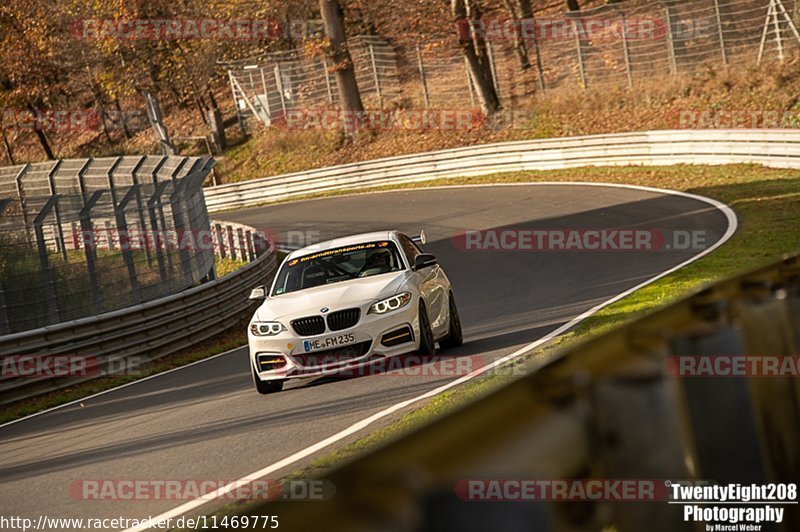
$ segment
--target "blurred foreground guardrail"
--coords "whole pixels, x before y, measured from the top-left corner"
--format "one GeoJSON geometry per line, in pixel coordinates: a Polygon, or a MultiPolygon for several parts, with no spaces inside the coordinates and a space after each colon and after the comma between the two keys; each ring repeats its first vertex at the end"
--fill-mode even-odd
{"type": "MultiPolygon", "coordinates": [[[[796,374],[800,344],[800,254],[766,268],[722,282],[623,327],[554,356],[537,371],[515,381],[413,433],[407,435],[324,476],[337,487],[335,496],[324,502],[280,502],[247,510],[249,514],[280,515],[281,526],[294,530],[594,530],[643,531],[708,530],[703,523],[684,523],[684,504],[671,504],[657,493],[668,492],[664,480],[709,483],[797,483],[800,479],[800,380],[796,374]],[[556,503],[541,494],[528,502],[493,502],[470,497],[469,479],[582,479],[631,479],[655,485],[656,500],[622,496],[610,501],[568,496],[556,503]],[[740,372],[735,364],[747,361],[740,372]],[[784,368],[778,375],[769,368],[784,368]]],[[[800,506],[784,503],[782,523],[761,530],[800,531],[800,506]]]]}
{"type": "Polygon", "coordinates": [[[749,163],[781,168],[800,168],[800,130],[749,130],[669,130],[489,144],[350,164],[207,188],[205,194],[209,212],[219,211],[285,200],[311,194],[427,181],[444,178],[465,177],[528,170],[548,170],[590,166],[703,164],[711,165],[749,163]]]}

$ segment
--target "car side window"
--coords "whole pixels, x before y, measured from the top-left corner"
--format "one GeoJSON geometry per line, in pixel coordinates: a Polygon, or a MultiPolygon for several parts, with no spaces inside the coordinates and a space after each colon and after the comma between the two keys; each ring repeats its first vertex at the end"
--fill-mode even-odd
{"type": "Polygon", "coordinates": [[[400,235],[400,241],[401,245],[410,265],[414,265],[415,258],[419,254],[423,252],[410,238],[405,235],[400,235]]]}

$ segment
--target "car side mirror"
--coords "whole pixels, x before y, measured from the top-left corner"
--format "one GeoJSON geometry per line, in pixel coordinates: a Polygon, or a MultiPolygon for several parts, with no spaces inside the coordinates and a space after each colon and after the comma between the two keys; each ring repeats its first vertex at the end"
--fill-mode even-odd
{"type": "Polygon", "coordinates": [[[266,299],[266,290],[264,286],[259,286],[252,289],[249,296],[248,300],[262,300],[266,299]]]}
{"type": "Polygon", "coordinates": [[[432,254],[428,253],[421,253],[416,256],[414,264],[412,269],[416,271],[420,270],[437,265],[438,261],[436,257],[432,254]]]}

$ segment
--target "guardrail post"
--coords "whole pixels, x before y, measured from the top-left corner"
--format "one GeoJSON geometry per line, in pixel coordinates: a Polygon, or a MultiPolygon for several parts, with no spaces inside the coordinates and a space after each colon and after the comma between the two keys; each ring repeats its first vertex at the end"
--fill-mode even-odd
{"type": "MultiPolygon", "coordinates": [[[[730,482],[763,484],[768,481],[761,461],[762,452],[749,394],[748,383],[745,379],[722,377],[695,378],[690,376],[681,379],[693,432],[697,435],[695,445],[697,449],[698,467],[704,477],[725,484],[730,482]]],[[[746,355],[740,331],[729,326],[711,335],[674,341],[672,350],[675,355],[683,357],[725,355],[729,356],[746,355]]]]}
{"type": "MultiPolygon", "coordinates": [[[[679,480],[694,478],[696,473],[690,468],[693,458],[686,447],[687,435],[675,405],[678,401],[677,383],[665,377],[659,365],[650,363],[626,376],[602,381],[591,388],[591,395],[598,441],[600,468],[609,479],[653,479],[654,484],[669,479],[679,480]]],[[[643,501],[641,505],[618,503],[612,506],[613,522],[619,530],[647,530],[655,532],[669,532],[683,528],[682,510],[679,506],[643,501]]],[[[664,486],[653,486],[656,493],[663,491],[664,486]]]]}
{"type": "Polygon", "coordinates": [[[227,229],[229,248],[232,261],[237,259],[236,249],[234,244],[233,229],[231,225],[227,225],[226,229],[227,229]]]}
{"type": "Polygon", "coordinates": [[[50,213],[56,206],[59,199],[59,195],[51,195],[44,207],[39,212],[34,220],[34,231],[38,250],[40,266],[46,301],[48,320],[50,324],[59,322],[60,318],[59,308],[55,286],[49,264],[47,247],[42,226],[45,220],[50,213]]]}
{"type": "Polygon", "coordinates": [[[249,259],[251,262],[255,260],[256,256],[254,246],[253,236],[249,229],[246,233],[247,251],[248,249],[249,259]]]}
{"type": "Polygon", "coordinates": [[[221,224],[217,223],[215,225],[216,239],[220,257],[224,259],[226,258],[226,252],[223,235],[223,230],[221,224]]]}
{"type": "Polygon", "coordinates": [[[238,239],[239,249],[239,255],[243,261],[247,261],[247,252],[244,238],[243,229],[240,227],[236,229],[238,239]]]}

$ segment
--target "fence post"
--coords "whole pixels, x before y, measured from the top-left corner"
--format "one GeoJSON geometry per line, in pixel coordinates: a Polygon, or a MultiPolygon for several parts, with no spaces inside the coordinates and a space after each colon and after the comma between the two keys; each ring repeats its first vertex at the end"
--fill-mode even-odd
{"type": "Polygon", "coordinates": [[[667,30],[668,54],[668,60],[671,75],[677,75],[677,62],[675,52],[675,48],[673,31],[672,16],[671,10],[669,5],[663,2],[659,2],[665,10],[665,15],[667,30]]]}
{"type": "Polygon", "coordinates": [[[38,252],[41,272],[44,287],[48,313],[48,323],[51,324],[60,322],[60,315],[56,291],[49,264],[47,248],[42,226],[50,211],[54,209],[58,202],[59,197],[56,195],[51,195],[47,202],[37,215],[34,221],[34,229],[38,252]]]}
{"type": "Polygon", "coordinates": [[[724,31],[722,25],[721,13],[719,4],[719,0],[714,0],[715,14],[718,31],[718,38],[720,46],[721,55],[723,63],[727,70],[729,65],[728,60],[725,41],[724,36],[724,31]]]}
{"type": "Polygon", "coordinates": [[[429,91],[428,90],[426,75],[419,45],[416,45],[416,51],[418,62],[418,67],[423,93],[423,98],[426,110],[430,107],[429,91]]]}
{"type": "Polygon", "coordinates": [[[228,72],[231,89],[234,100],[235,108],[237,119],[242,136],[246,136],[246,131],[243,118],[239,106],[239,98],[237,98],[237,93],[234,82],[232,70],[229,69],[228,72]]]}
{"type": "Polygon", "coordinates": [[[328,70],[328,66],[327,59],[323,57],[322,61],[323,69],[323,73],[325,81],[328,100],[328,102],[331,106],[333,103],[333,95],[331,83],[328,70]]]}
{"type": "Polygon", "coordinates": [[[90,198],[86,200],[84,205],[79,214],[81,233],[83,241],[84,253],[86,260],[86,265],[93,305],[96,313],[102,313],[103,307],[102,294],[100,290],[96,269],[96,241],[94,236],[91,218],[91,211],[105,191],[99,190],[94,192],[90,198]]]}
{"type": "MultiPolygon", "coordinates": [[[[142,240],[144,244],[146,260],[148,267],[152,267],[152,256],[150,248],[150,236],[148,233],[144,211],[144,206],[140,187],[137,187],[136,198],[137,216],[139,225],[142,232],[142,240]]],[[[146,159],[146,156],[141,156],[139,160],[131,171],[131,177],[133,185],[140,185],[138,173],[146,159]]]]}
{"type": "Polygon", "coordinates": [[[537,70],[539,81],[540,90],[544,93],[546,90],[546,86],[544,76],[543,66],[540,49],[539,42],[537,34],[535,27],[532,33],[532,38],[533,42],[536,61],[537,70]]]}
{"type": "MultiPolygon", "coordinates": [[[[62,221],[57,203],[54,208],[56,235],[55,233],[57,250],[61,252],[64,261],[68,260],[63,232],[62,221]]],[[[52,195],[56,194],[54,179],[55,175],[62,163],[62,160],[58,160],[54,164],[47,176],[50,193],[52,195]]]]}
{"type": "Polygon", "coordinates": [[[156,182],[154,192],[147,202],[151,225],[154,232],[154,247],[160,278],[164,282],[167,278],[167,274],[162,244],[164,243],[166,235],[166,226],[162,225],[161,231],[165,234],[159,234],[159,219],[155,209],[159,208],[163,225],[163,209],[161,203],[161,197],[170,182],[156,182]]]}
{"type": "Polygon", "coordinates": [[[120,242],[120,251],[127,270],[133,299],[137,303],[142,301],[136,268],[131,249],[131,240],[129,235],[125,211],[128,205],[134,198],[138,191],[139,185],[133,184],[120,202],[114,206],[115,216],[120,242]]]}
{"type": "MultiPolygon", "coordinates": [[[[277,89],[279,94],[283,118],[285,119],[286,115],[286,104],[283,89],[283,85],[281,75],[280,63],[279,62],[275,64],[274,73],[276,84],[277,89]]],[[[267,106],[269,103],[267,99],[267,106]]]]}
{"type": "Polygon", "coordinates": [[[583,88],[586,89],[587,85],[586,75],[582,48],[580,32],[577,28],[579,23],[574,21],[576,49],[579,70],[580,80],[583,88]]]}
{"type": "MultiPolygon", "coordinates": [[[[0,335],[4,335],[10,333],[10,326],[7,315],[2,284],[0,282],[0,335]]],[[[0,200],[0,216],[3,212],[13,200],[9,198],[0,200]]]]}
{"type": "Polygon", "coordinates": [[[782,37],[779,19],[778,16],[778,10],[776,4],[778,0],[771,0],[772,20],[773,27],[776,35],[775,37],[777,49],[779,60],[782,64],[784,61],[784,55],[782,37]]]}
{"type": "Polygon", "coordinates": [[[24,190],[22,179],[30,167],[30,163],[26,163],[19,172],[15,178],[18,200],[22,214],[24,227],[25,227],[26,239],[29,244],[31,243],[30,224],[27,213],[24,190]]]}
{"type": "Polygon", "coordinates": [[[622,28],[622,40],[626,72],[629,88],[633,87],[632,78],[632,70],[630,58],[629,46],[627,32],[627,21],[624,12],[619,11],[622,28]]]}
{"type": "Polygon", "coordinates": [[[8,318],[6,310],[6,306],[4,298],[4,294],[2,284],[0,284],[0,335],[4,335],[11,332],[10,324],[8,318]]]}
{"type": "Polygon", "coordinates": [[[373,73],[373,77],[377,95],[379,102],[380,107],[383,109],[384,105],[382,93],[381,86],[374,53],[374,47],[372,43],[368,43],[371,64],[373,73]]]}

